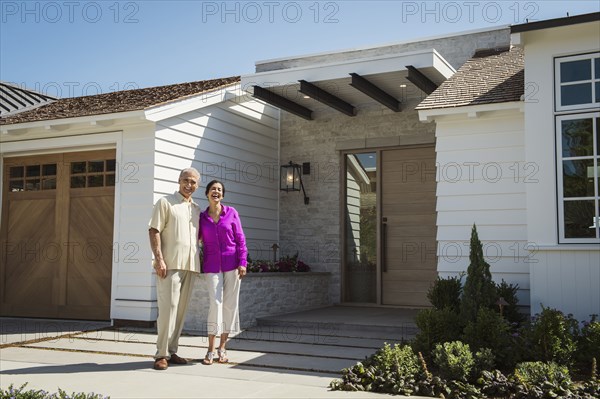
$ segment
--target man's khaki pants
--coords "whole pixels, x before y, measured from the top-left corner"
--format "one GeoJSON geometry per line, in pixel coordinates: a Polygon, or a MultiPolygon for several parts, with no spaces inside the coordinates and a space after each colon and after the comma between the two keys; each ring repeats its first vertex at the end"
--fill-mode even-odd
{"type": "Polygon", "coordinates": [[[197,274],[193,272],[181,270],[168,270],[166,278],[157,277],[156,281],[158,309],[157,330],[158,334],[157,341],[157,351],[155,355],[155,359],[163,358],[170,359],[171,355],[177,353],[178,347],[178,343],[182,330],[195,279],[197,274]]]}

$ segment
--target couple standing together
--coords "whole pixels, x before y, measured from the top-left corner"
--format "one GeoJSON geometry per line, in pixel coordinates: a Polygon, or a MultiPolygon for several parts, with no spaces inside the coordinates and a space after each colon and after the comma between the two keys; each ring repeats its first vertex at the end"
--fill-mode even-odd
{"type": "Polygon", "coordinates": [[[240,280],[246,274],[247,250],[239,216],[236,210],[221,203],[225,194],[225,188],[222,182],[213,179],[206,187],[205,192],[209,205],[203,212],[193,200],[192,195],[199,186],[200,173],[192,167],[181,171],[178,182],[179,190],[158,200],[154,207],[149,226],[150,243],[154,258],[154,269],[157,275],[156,283],[158,308],[157,331],[157,348],[153,369],[166,370],[169,364],[186,364],[187,360],[177,355],[178,345],[195,279],[198,273],[202,273],[208,290],[210,303],[207,321],[208,351],[202,363],[209,365],[216,361],[225,364],[228,360],[225,348],[229,334],[239,332],[239,300],[240,280]],[[215,337],[220,335],[220,342],[215,353],[215,337]],[[202,257],[198,249],[199,240],[203,246],[202,257]]]}

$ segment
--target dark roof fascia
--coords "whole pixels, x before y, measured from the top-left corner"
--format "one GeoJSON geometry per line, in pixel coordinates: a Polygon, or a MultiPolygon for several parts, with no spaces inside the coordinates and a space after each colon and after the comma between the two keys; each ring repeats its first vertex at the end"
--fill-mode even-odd
{"type": "Polygon", "coordinates": [[[600,21],[600,12],[585,14],[569,17],[565,17],[547,20],[539,21],[516,25],[512,25],[510,28],[512,33],[518,33],[530,31],[571,25],[596,21],[600,21]]]}

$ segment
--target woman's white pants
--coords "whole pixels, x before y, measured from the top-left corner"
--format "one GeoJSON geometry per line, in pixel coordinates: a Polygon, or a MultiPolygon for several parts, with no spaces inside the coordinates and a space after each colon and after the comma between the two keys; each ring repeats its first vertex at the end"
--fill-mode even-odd
{"type": "Polygon", "coordinates": [[[210,303],[207,322],[207,335],[220,335],[223,333],[236,333],[240,332],[239,314],[239,304],[240,280],[237,269],[228,272],[212,273],[205,273],[205,279],[209,295],[209,299],[210,303]]]}

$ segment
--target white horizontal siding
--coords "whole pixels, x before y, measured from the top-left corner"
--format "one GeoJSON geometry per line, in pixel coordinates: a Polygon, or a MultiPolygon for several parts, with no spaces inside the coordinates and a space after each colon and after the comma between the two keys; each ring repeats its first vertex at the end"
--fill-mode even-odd
{"type": "MultiPolygon", "coordinates": [[[[446,180],[438,182],[436,193],[438,197],[455,196],[460,196],[487,195],[487,196],[503,194],[524,194],[525,187],[525,183],[520,182],[516,183],[511,179],[502,179],[497,181],[489,180],[461,181],[456,183],[446,180]]],[[[522,204],[520,208],[524,209],[526,204],[522,204]]]]}
{"type": "Polygon", "coordinates": [[[518,284],[520,305],[529,306],[529,266],[533,259],[527,243],[525,186],[527,179],[535,177],[535,167],[525,163],[523,120],[521,113],[515,112],[503,115],[483,116],[478,118],[447,121],[438,120],[436,128],[437,206],[438,273],[442,276],[457,276],[468,269],[469,261],[471,227],[476,223],[479,237],[483,245],[484,255],[490,266],[493,278],[497,282],[505,281],[511,284],[518,284]]]}
{"type": "MultiPolygon", "coordinates": [[[[113,292],[114,297],[119,300],[134,301],[149,301],[151,302],[156,300],[156,290],[153,283],[151,286],[133,285],[128,285],[120,284],[117,288],[116,292],[113,292]]],[[[126,318],[121,315],[121,310],[119,306],[119,301],[116,301],[117,305],[116,309],[111,309],[111,318],[118,319],[122,319],[126,318]]],[[[141,320],[134,316],[133,320],[141,320]]],[[[147,274],[152,274],[150,269],[147,274]]]]}
{"type": "Polygon", "coordinates": [[[472,220],[473,222],[477,221],[478,224],[491,226],[506,225],[516,225],[523,224],[526,214],[525,209],[513,209],[509,210],[505,209],[495,209],[493,210],[466,210],[446,211],[438,212],[437,220],[439,225],[445,225],[449,226],[464,225],[466,221],[472,220]]]}
{"type": "MultiPolygon", "coordinates": [[[[522,147],[524,144],[524,137],[522,131],[507,131],[479,133],[468,134],[468,138],[470,142],[470,149],[483,149],[509,147],[522,147]]],[[[442,136],[437,138],[436,143],[436,147],[448,151],[457,151],[465,150],[464,145],[465,135],[460,135],[442,136]]]]}
{"type": "Polygon", "coordinates": [[[475,195],[462,195],[446,196],[443,202],[438,201],[437,206],[437,212],[450,211],[467,211],[490,210],[496,210],[502,207],[509,209],[517,209],[525,203],[525,193],[510,193],[506,194],[494,193],[495,194],[475,195]]]}
{"type": "Polygon", "coordinates": [[[525,243],[527,239],[526,227],[522,225],[507,225],[503,226],[499,225],[487,225],[479,223],[476,219],[469,224],[467,220],[464,225],[456,226],[438,225],[438,230],[437,235],[438,241],[442,240],[453,241],[460,241],[464,240],[469,241],[471,233],[471,228],[474,222],[477,226],[478,235],[481,240],[494,241],[521,241],[525,243]]]}
{"type": "Polygon", "coordinates": [[[435,161],[443,167],[447,164],[453,164],[457,163],[461,165],[466,162],[475,162],[485,165],[489,163],[501,163],[524,162],[524,150],[522,146],[505,146],[497,148],[470,148],[470,144],[467,136],[463,140],[463,144],[469,147],[459,150],[446,151],[443,147],[437,147],[438,155],[435,161]]]}
{"type": "Polygon", "coordinates": [[[176,182],[180,169],[192,166],[201,172],[200,186],[193,196],[203,209],[208,205],[204,193],[207,183],[214,179],[223,181],[226,189],[224,204],[235,207],[241,218],[252,258],[271,258],[270,246],[278,241],[278,197],[279,193],[278,126],[278,111],[257,101],[247,99],[226,102],[182,114],[157,123],[155,138],[156,150],[154,168],[155,172],[154,187],[155,199],[178,188],[176,182]]]}

